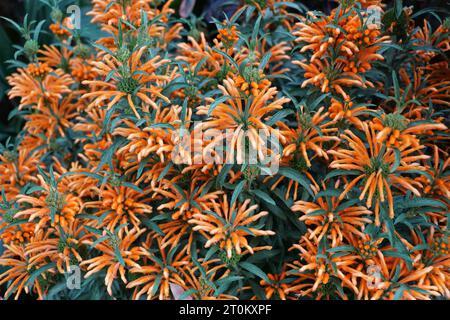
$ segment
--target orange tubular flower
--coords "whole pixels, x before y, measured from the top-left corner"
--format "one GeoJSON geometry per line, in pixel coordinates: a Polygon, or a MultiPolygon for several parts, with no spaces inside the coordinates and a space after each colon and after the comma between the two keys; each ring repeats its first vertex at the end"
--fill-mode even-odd
{"type": "Polygon", "coordinates": [[[262,39],[260,43],[258,41],[256,50],[252,50],[246,47],[242,47],[241,51],[235,53],[234,58],[238,64],[240,64],[247,60],[251,61],[256,60],[253,65],[257,67],[263,56],[270,53],[270,57],[265,67],[265,71],[270,69],[270,74],[274,75],[281,74],[290,70],[287,68],[279,69],[284,65],[284,61],[290,59],[289,52],[288,52],[291,48],[287,42],[281,42],[272,46],[267,43],[266,39],[262,39]]]}
{"type": "Polygon", "coordinates": [[[367,13],[357,14],[352,7],[339,11],[340,15],[336,17],[337,11],[333,11],[330,16],[318,18],[312,14],[311,21],[307,20],[296,24],[297,29],[293,34],[297,36],[296,41],[302,43],[306,43],[299,52],[313,51],[314,53],[308,61],[292,61],[302,67],[305,71],[306,80],[302,83],[302,87],[312,84],[320,88],[322,92],[328,92],[332,89],[348,100],[349,96],[342,88],[346,86],[353,86],[365,88],[369,86],[373,88],[373,84],[362,77],[357,73],[363,73],[371,69],[371,62],[384,59],[382,55],[376,53],[380,47],[376,44],[386,41],[387,37],[381,37],[375,25],[367,25],[362,16],[367,13]],[[337,20],[335,27],[329,27],[335,20],[337,20]]]}
{"type": "Polygon", "coordinates": [[[15,217],[27,218],[31,222],[36,220],[35,232],[46,226],[49,221],[52,226],[60,226],[66,229],[70,223],[74,221],[75,217],[80,211],[82,206],[82,202],[80,198],[67,192],[67,186],[60,184],[56,185],[50,182],[47,182],[41,174],[37,175],[41,187],[38,195],[34,196],[19,194],[16,201],[20,204],[26,204],[31,206],[31,208],[21,210],[16,213],[15,217]]]}
{"type": "Polygon", "coordinates": [[[194,300],[235,299],[450,300],[450,123],[448,116],[450,105],[450,18],[435,8],[415,12],[400,1],[350,0],[317,1],[310,12],[303,0],[228,0],[236,5],[221,4],[207,8],[204,17],[196,16],[195,0],[82,0],[93,24],[76,31],[76,17],[65,18],[64,0],[42,0],[52,12],[46,22],[31,21],[27,16],[19,23],[6,19],[24,42],[13,46],[12,74],[4,79],[10,85],[5,112],[14,107],[6,122],[0,121],[0,299],[194,300]]]}
{"type": "Polygon", "coordinates": [[[153,57],[144,63],[141,63],[141,59],[147,49],[145,46],[130,54],[127,48],[117,52],[115,58],[108,54],[103,57],[104,62],[99,62],[93,61],[94,70],[100,77],[113,79],[113,81],[101,80],[87,80],[82,83],[92,87],[92,92],[86,93],[82,98],[93,98],[93,101],[89,104],[88,108],[94,106],[99,107],[108,100],[107,109],[111,108],[123,98],[127,99],[129,106],[139,120],[141,117],[136,108],[134,97],[156,109],[159,107],[154,101],[159,98],[168,103],[170,102],[167,97],[160,93],[161,89],[155,85],[162,84],[170,79],[169,76],[155,74],[156,70],[170,61],[166,59],[162,59],[158,56],[153,57]]]}
{"type": "MultiPolygon", "coordinates": [[[[450,298],[450,291],[449,287],[450,279],[450,240],[449,236],[436,234],[435,229],[431,228],[429,234],[424,238],[416,232],[411,231],[412,240],[411,243],[405,241],[409,250],[415,247],[426,245],[426,249],[416,256],[414,260],[414,267],[417,272],[405,272],[406,274],[400,282],[403,283],[413,282],[419,288],[424,290],[431,291],[431,295],[440,295],[448,299],[450,298]],[[435,291],[439,294],[434,294],[435,291]]],[[[428,296],[419,296],[419,298],[428,300],[428,296]]]]}
{"type": "Polygon", "coordinates": [[[72,56],[72,52],[65,47],[59,48],[55,46],[44,45],[42,49],[37,52],[41,55],[37,58],[41,63],[45,64],[52,68],[57,68],[65,63],[63,61],[69,61],[72,56]]]}
{"type": "Polygon", "coordinates": [[[12,87],[11,91],[9,93],[9,98],[12,99],[17,97],[21,97],[20,104],[20,108],[31,105],[36,106],[37,110],[41,110],[48,100],[55,102],[62,97],[62,94],[71,92],[70,91],[69,87],[74,83],[70,76],[64,73],[60,68],[53,71],[33,65],[30,70],[38,77],[35,78],[28,70],[22,69],[18,69],[18,73],[14,73],[7,78],[8,82],[12,87]],[[42,71],[46,71],[43,74],[42,71]]]}
{"type": "MultiPolygon", "coordinates": [[[[329,92],[331,87],[347,101],[351,100],[348,94],[344,91],[342,87],[349,86],[354,86],[363,88],[367,88],[367,86],[373,86],[373,84],[365,80],[360,76],[351,72],[334,72],[334,67],[326,60],[321,61],[319,60],[315,60],[310,64],[300,61],[293,61],[293,63],[298,65],[305,69],[305,75],[306,80],[302,83],[301,87],[303,88],[310,84],[312,84],[320,88],[323,93],[329,92]]],[[[339,64],[339,68],[343,66],[343,64],[339,64]]]]}
{"type": "MultiPolygon", "coordinates": [[[[433,67],[430,71],[425,68],[415,69],[411,80],[404,68],[399,70],[400,79],[404,82],[405,87],[412,86],[407,95],[407,99],[419,101],[421,105],[417,106],[414,102],[408,108],[408,114],[418,117],[419,114],[427,109],[430,101],[434,104],[449,107],[450,105],[450,82],[447,77],[440,78],[436,79],[432,78],[433,74],[433,67]]],[[[446,67],[440,67],[440,71],[445,71],[446,67]]]]}
{"type": "Polygon", "coordinates": [[[372,127],[378,132],[376,137],[379,142],[386,142],[386,146],[392,146],[399,147],[402,145],[411,145],[417,148],[420,144],[419,139],[415,136],[418,134],[432,134],[434,130],[446,130],[447,128],[444,124],[438,123],[431,123],[419,124],[411,123],[403,116],[397,113],[383,114],[381,119],[375,118],[373,120],[372,127]]]}
{"type": "Polygon", "coordinates": [[[226,102],[220,103],[209,112],[210,107],[203,106],[198,108],[197,114],[202,115],[206,115],[210,113],[211,117],[207,122],[203,124],[203,128],[208,129],[222,130],[220,135],[214,138],[203,151],[206,156],[216,145],[221,145],[226,141],[231,141],[226,158],[232,162],[236,158],[238,163],[244,163],[245,151],[243,147],[247,138],[253,149],[257,152],[258,157],[262,162],[265,158],[264,154],[270,154],[272,150],[267,149],[267,144],[262,139],[260,130],[266,135],[274,134],[283,142],[284,138],[278,131],[262,122],[268,115],[275,110],[282,109],[283,105],[291,100],[287,98],[281,98],[269,103],[277,93],[276,88],[265,89],[261,91],[244,105],[245,101],[241,99],[241,92],[232,79],[228,79],[224,81],[224,86],[219,86],[224,96],[230,97],[226,102]]]}
{"type": "MultiPolygon", "coordinates": [[[[27,121],[24,127],[31,135],[38,135],[42,133],[49,139],[54,138],[55,133],[63,137],[66,135],[66,130],[72,126],[71,120],[77,117],[78,113],[78,104],[73,102],[74,95],[69,94],[68,96],[58,101],[52,101],[48,104],[46,104],[38,110],[39,112],[34,113],[24,116],[27,121]]],[[[31,108],[35,110],[35,107],[31,108]]]]}
{"type": "Polygon", "coordinates": [[[421,176],[416,179],[424,186],[424,194],[432,195],[436,197],[441,197],[445,199],[450,199],[450,175],[447,173],[450,169],[450,158],[448,157],[441,160],[439,154],[439,150],[437,146],[433,146],[433,150],[434,152],[432,160],[433,160],[433,164],[425,167],[427,168],[427,172],[432,179],[431,182],[427,176],[421,176]]]}
{"type": "MultiPolygon", "coordinates": [[[[224,71],[226,66],[225,59],[222,55],[212,50],[212,47],[208,44],[204,33],[202,32],[197,40],[190,36],[186,39],[189,41],[178,44],[179,50],[179,54],[176,58],[176,60],[185,61],[192,71],[196,69],[202,60],[206,59],[205,63],[199,68],[198,75],[214,78],[218,76],[219,72],[224,71]]],[[[215,46],[218,49],[223,49],[219,44],[215,46]]],[[[225,71],[223,75],[224,76],[228,75],[225,71]]]]}
{"type": "Polygon", "coordinates": [[[159,249],[158,255],[162,257],[155,256],[149,249],[152,240],[148,240],[143,246],[139,248],[139,252],[144,258],[145,264],[141,267],[135,267],[130,269],[130,272],[136,274],[143,274],[142,276],[131,282],[127,286],[127,288],[136,288],[133,295],[133,299],[139,300],[140,297],[145,294],[149,300],[156,296],[157,292],[159,288],[159,300],[170,299],[170,283],[183,286],[184,282],[178,273],[174,271],[191,264],[189,256],[186,255],[186,250],[184,249],[179,252],[175,255],[176,248],[172,248],[168,253],[161,245],[161,240],[159,237],[156,239],[159,249]]]}
{"type": "Polygon", "coordinates": [[[187,265],[183,268],[179,269],[185,284],[181,288],[185,290],[195,289],[194,293],[189,297],[200,300],[238,300],[238,298],[232,295],[221,293],[217,295],[215,292],[216,290],[211,285],[216,281],[220,281],[221,279],[225,279],[229,276],[230,270],[226,270],[223,274],[219,276],[221,269],[225,267],[225,265],[220,263],[220,259],[213,259],[205,262],[201,260],[200,265],[194,266],[187,265]],[[211,267],[212,264],[216,266],[211,267]],[[219,265],[215,264],[219,263],[219,265]]]}
{"type": "Polygon", "coordinates": [[[56,267],[59,273],[63,274],[70,270],[70,266],[76,261],[79,263],[83,260],[77,249],[79,242],[77,239],[84,230],[79,223],[73,223],[69,226],[70,230],[66,229],[69,233],[68,235],[63,235],[50,229],[45,233],[41,230],[26,247],[26,253],[30,257],[29,261],[32,263],[40,261],[42,262],[49,261],[56,262],[56,267]]]}
{"type": "Polygon", "coordinates": [[[356,105],[351,101],[345,101],[341,102],[333,98],[331,100],[331,104],[329,109],[329,113],[331,118],[334,122],[338,122],[343,120],[347,121],[352,124],[358,129],[362,130],[362,122],[359,117],[363,112],[369,109],[363,105],[356,105]]]}
{"type": "Polygon", "coordinates": [[[83,261],[80,265],[82,266],[87,265],[88,272],[86,273],[85,278],[87,278],[103,269],[107,268],[105,279],[105,286],[106,284],[108,294],[112,296],[112,284],[119,274],[122,281],[126,284],[128,283],[126,276],[126,267],[130,267],[140,269],[141,267],[137,262],[141,256],[141,250],[138,246],[131,247],[138,237],[144,233],[146,229],[137,230],[132,228],[121,240],[114,234],[106,232],[103,236],[108,236],[109,239],[100,243],[96,243],[90,240],[84,240],[83,243],[89,245],[95,245],[95,248],[101,252],[101,254],[91,259],[83,261]]]}
{"type": "Polygon", "coordinates": [[[389,206],[389,217],[394,218],[393,197],[391,188],[395,187],[401,190],[409,190],[419,197],[420,193],[414,185],[421,187],[421,183],[400,175],[402,172],[410,170],[424,170],[425,168],[415,161],[430,158],[426,155],[422,155],[412,156],[411,154],[425,147],[419,146],[411,148],[409,144],[404,144],[399,147],[399,163],[395,164],[396,160],[396,154],[392,148],[386,148],[383,142],[377,139],[373,126],[369,128],[364,122],[363,129],[370,149],[367,149],[365,143],[350,130],[346,130],[341,138],[349,144],[350,149],[340,149],[327,151],[337,158],[329,166],[335,169],[354,170],[359,171],[358,176],[348,183],[345,189],[338,199],[342,200],[351,189],[356,186],[359,181],[363,182],[363,186],[361,194],[358,199],[362,200],[367,196],[366,207],[371,208],[375,199],[375,222],[378,226],[380,222],[379,217],[380,202],[384,202],[386,198],[389,206]]]}
{"type": "Polygon", "coordinates": [[[193,219],[189,219],[189,223],[196,225],[192,228],[196,231],[203,231],[209,234],[208,240],[204,246],[207,248],[218,242],[221,249],[226,249],[227,257],[231,258],[233,254],[233,249],[239,256],[242,252],[241,248],[246,248],[249,252],[253,254],[253,249],[249,245],[246,236],[250,235],[257,236],[261,236],[274,235],[275,233],[269,230],[260,230],[253,228],[247,226],[255,222],[269,213],[265,211],[261,212],[255,215],[250,215],[259,207],[255,205],[248,207],[250,200],[246,200],[241,204],[235,203],[230,206],[226,195],[222,195],[224,196],[217,202],[212,198],[209,205],[202,204],[203,213],[193,213],[193,219]]]}
{"type": "MultiPolygon", "coordinates": [[[[181,123],[180,117],[181,107],[177,106],[173,106],[169,108],[156,107],[155,116],[150,122],[155,124],[154,126],[150,125],[142,129],[136,126],[132,121],[124,120],[125,127],[115,128],[114,135],[126,137],[130,142],[118,150],[118,153],[123,155],[129,164],[127,166],[128,171],[135,171],[140,162],[150,156],[156,156],[162,164],[170,159],[176,143],[173,133],[167,130],[167,126],[172,126],[175,130],[180,127],[181,123]]],[[[188,121],[190,117],[188,114],[188,121]]]]}
{"type": "Polygon", "coordinates": [[[284,270],[281,274],[267,274],[267,278],[271,281],[267,283],[264,279],[260,281],[260,285],[264,288],[265,294],[266,299],[271,299],[274,294],[278,296],[282,300],[286,300],[286,292],[289,287],[287,280],[287,274],[284,270]]]}
{"type": "MultiPolygon", "coordinates": [[[[100,195],[100,200],[87,202],[85,204],[85,208],[97,208],[96,215],[103,218],[99,224],[99,227],[105,227],[111,231],[115,230],[119,225],[126,224],[131,224],[133,228],[139,231],[141,224],[141,215],[145,216],[150,214],[152,211],[152,207],[147,204],[150,198],[149,195],[150,191],[139,192],[131,188],[123,186],[111,187],[113,186],[106,185],[104,190],[101,190],[100,195]]],[[[119,236],[121,236],[124,231],[128,233],[128,226],[119,231],[119,236]]]]}
{"type": "Polygon", "coordinates": [[[231,26],[227,26],[223,28],[218,30],[219,34],[218,33],[217,39],[225,43],[226,46],[229,47],[233,45],[239,38],[237,34],[237,27],[234,25],[231,26]]]}
{"type": "MultiPolygon", "coordinates": [[[[438,48],[444,52],[449,51],[450,49],[450,44],[449,35],[450,29],[441,24],[433,33],[430,29],[430,23],[424,18],[422,29],[421,27],[417,28],[415,33],[413,34],[413,38],[418,40],[415,44],[418,46],[432,46],[438,48]]],[[[419,56],[427,62],[428,62],[439,54],[435,51],[429,50],[417,50],[416,53],[419,56]]]]}
{"type": "MultiPolygon", "coordinates": [[[[119,34],[119,23],[122,23],[122,29],[130,29],[135,33],[142,32],[150,37],[160,40],[155,44],[164,49],[172,41],[180,37],[180,32],[183,27],[181,23],[176,23],[172,25],[167,24],[169,18],[175,11],[171,8],[173,0],[165,1],[161,8],[157,8],[153,0],[126,0],[126,3],[122,1],[111,2],[110,0],[93,0],[93,9],[87,14],[93,16],[92,23],[100,23],[102,30],[114,35],[119,34]],[[150,24],[147,29],[139,29],[142,23],[141,16],[141,12],[145,12],[148,18],[148,21],[159,20],[165,25],[154,23],[150,24]],[[136,29],[131,29],[129,24],[135,26],[136,29]],[[120,20],[128,22],[124,23],[120,20]]],[[[100,42],[108,47],[114,47],[114,41],[113,37],[102,37],[100,42]]]]}
{"type": "MultiPolygon", "coordinates": [[[[0,224],[0,228],[5,229],[0,236],[0,240],[5,244],[14,244],[19,245],[30,241],[34,234],[35,227],[35,223],[26,223],[19,226],[8,227],[9,222],[13,221],[6,221],[0,224]]],[[[5,220],[5,216],[1,219],[5,220]]]]}
{"type": "Polygon", "coordinates": [[[300,259],[295,261],[291,264],[287,265],[293,269],[288,272],[297,278],[291,286],[285,290],[286,294],[294,293],[298,296],[314,296],[316,299],[327,298],[332,294],[336,294],[343,299],[348,300],[347,296],[341,291],[337,290],[334,286],[330,285],[332,279],[337,278],[342,284],[356,292],[359,292],[356,287],[345,275],[340,269],[344,266],[354,264],[353,258],[335,258],[330,261],[324,257],[323,252],[318,252],[317,243],[317,237],[313,236],[309,238],[308,234],[302,237],[299,244],[294,244],[290,250],[296,249],[300,251],[299,255],[300,259]],[[336,263],[337,269],[335,272],[333,269],[332,263],[336,263]]]}
{"type": "Polygon", "coordinates": [[[206,190],[208,179],[205,183],[204,177],[200,176],[201,177],[193,177],[189,190],[183,190],[179,188],[174,184],[170,184],[166,187],[162,188],[155,188],[155,192],[163,196],[170,201],[164,203],[159,206],[158,210],[168,209],[173,210],[172,219],[176,220],[180,218],[192,219],[193,214],[202,212],[202,207],[207,207],[209,202],[212,200],[217,200],[218,198],[223,192],[219,191],[209,192],[206,190]]]}
{"type": "Polygon", "coordinates": [[[344,239],[344,234],[353,234],[362,238],[363,234],[361,230],[366,223],[372,223],[371,219],[367,217],[372,212],[363,206],[346,206],[335,196],[328,198],[324,196],[319,196],[314,202],[300,201],[295,202],[291,209],[295,212],[298,211],[304,214],[300,217],[300,221],[304,221],[307,226],[311,226],[315,228],[310,234],[309,238],[316,237],[319,242],[325,235],[331,239],[331,246],[335,246],[344,239]]]}
{"type": "MultiPolygon", "coordinates": [[[[29,293],[31,292],[31,287],[35,289],[38,295],[39,299],[43,299],[44,293],[44,289],[36,277],[29,285],[28,283],[31,278],[32,274],[31,270],[36,270],[43,266],[39,261],[30,262],[29,257],[25,250],[24,246],[11,244],[9,245],[5,245],[5,253],[0,258],[0,265],[9,267],[10,268],[1,274],[0,275],[0,285],[12,280],[12,283],[5,293],[5,297],[9,297],[12,293],[16,293],[14,299],[18,300],[22,292],[29,293]]],[[[54,272],[53,270],[49,270],[49,272],[54,272]]],[[[44,279],[47,277],[43,274],[44,279]]]]}
{"type": "Polygon", "coordinates": [[[295,158],[301,156],[307,167],[311,167],[310,158],[307,153],[308,150],[312,150],[316,156],[325,158],[328,161],[328,156],[325,150],[323,150],[323,143],[329,141],[339,141],[341,140],[337,137],[329,135],[338,130],[337,128],[328,128],[336,123],[332,121],[323,123],[328,116],[328,112],[321,113],[325,110],[323,106],[311,117],[309,113],[297,114],[297,128],[291,128],[283,122],[279,122],[277,123],[281,130],[281,134],[286,138],[286,144],[283,151],[283,156],[287,157],[293,154],[295,158]]]}
{"type": "Polygon", "coordinates": [[[36,183],[38,180],[34,174],[36,172],[39,162],[40,152],[31,152],[26,148],[22,148],[18,153],[11,150],[5,150],[0,156],[0,182],[8,198],[17,195],[21,187],[25,186],[28,182],[32,182],[36,183]]]}
{"type": "Polygon", "coordinates": [[[160,225],[161,230],[166,234],[162,238],[162,243],[163,247],[169,245],[174,248],[184,236],[188,235],[188,241],[186,245],[188,255],[196,232],[192,231],[192,226],[187,222],[192,218],[195,213],[201,213],[202,207],[207,206],[212,199],[217,200],[223,192],[219,191],[209,192],[207,182],[212,181],[209,177],[194,173],[189,190],[184,190],[177,186],[174,181],[168,182],[159,187],[154,189],[155,195],[161,195],[161,198],[169,200],[168,202],[162,200],[163,203],[157,208],[158,212],[168,209],[171,214],[172,221],[167,222],[160,225]]]}
{"type": "Polygon", "coordinates": [[[51,24],[49,27],[49,28],[53,33],[54,34],[61,37],[68,37],[72,34],[70,32],[62,27],[61,24],[51,24]]]}

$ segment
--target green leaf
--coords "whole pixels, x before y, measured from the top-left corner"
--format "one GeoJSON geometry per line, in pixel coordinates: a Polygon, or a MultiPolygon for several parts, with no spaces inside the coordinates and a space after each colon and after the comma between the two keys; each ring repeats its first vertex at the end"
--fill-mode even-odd
{"type": "Polygon", "coordinates": [[[305,175],[298,171],[289,167],[280,167],[279,170],[279,174],[280,174],[288,178],[297,182],[306,189],[308,193],[312,196],[314,196],[314,195],[310,186],[310,182],[305,176],[305,175]]]}
{"type": "Polygon", "coordinates": [[[396,257],[404,260],[407,265],[408,269],[411,270],[412,268],[412,260],[410,256],[406,253],[399,252],[391,250],[385,250],[387,251],[383,251],[383,255],[389,257],[396,257]]]}
{"type": "Polygon", "coordinates": [[[252,41],[253,45],[256,45],[256,42],[260,27],[262,16],[263,15],[259,15],[255,23],[252,33],[252,41]]]}
{"type": "Polygon", "coordinates": [[[395,160],[391,168],[391,173],[395,172],[399,166],[401,161],[401,154],[399,149],[398,148],[394,148],[393,150],[394,152],[395,160]]]}
{"type": "Polygon", "coordinates": [[[131,189],[133,189],[133,190],[138,192],[139,193],[144,193],[144,191],[140,188],[134,184],[129,182],[122,182],[122,185],[131,189]]]}
{"type": "Polygon", "coordinates": [[[197,290],[192,288],[190,289],[185,291],[179,296],[177,300],[185,300],[190,296],[197,293],[197,290]]]}
{"type": "Polygon", "coordinates": [[[234,99],[233,98],[232,96],[225,95],[227,96],[223,96],[215,100],[210,106],[208,110],[207,115],[210,116],[214,109],[220,104],[230,99],[234,99]]]}
{"type": "Polygon", "coordinates": [[[221,286],[225,284],[229,284],[229,283],[243,279],[245,278],[241,276],[227,276],[227,277],[217,280],[216,283],[219,286],[221,286]]]}
{"type": "Polygon", "coordinates": [[[312,212],[306,214],[306,216],[311,217],[315,216],[326,215],[328,212],[326,210],[322,209],[317,209],[319,210],[316,210],[312,212]]]}
{"type": "Polygon", "coordinates": [[[121,254],[120,250],[118,246],[117,245],[114,249],[114,252],[117,259],[119,263],[123,266],[125,266],[125,262],[121,254]]]}
{"type": "Polygon", "coordinates": [[[283,119],[287,116],[295,113],[293,110],[289,109],[283,109],[274,114],[266,123],[267,125],[271,126],[275,124],[283,119]]]}
{"type": "Polygon", "coordinates": [[[243,262],[239,263],[240,267],[257,276],[262,279],[268,283],[270,283],[271,282],[267,276],[260,268],[253,264],[246,262],[243,262]]]}
{"type": "Polygon", "coordinates": [[[408,287],[404,285],[401,285],[397,290],[393,298],[393,300],[401,300],[402,297],[405,290],[407,290],[408,287]]]}
{"type": "Polygon", "coordinates": [[[217,49],[218,48],[213,48],[211,49],[217,53],[221,54],[223,56],[234,66],[236,70],[239,70],[239,67],[232,57],[230,56],[226,53],[222,51],[217,49]]]}
{"type": "Polygon", "coordinates": [[[232,164],[224,164],[220,172],[217,177],[217,187],[221,188],[224,186],[225,180],[229,172],[233,166],[232,164]]]}
{"type": "Polygon", "coordinates": [[[158,182],[162,180],[171,168],[172,168],[173,164],[172,162],[169,162],[163,170],[157,180],[158,182]]]}
{"type": "Polygon", "coordinates": [[[323,190],[319,192],[315,195],[315,199],[317,199],[321,197],[338,197],[342,194],[343,190],[333,189],[326,189],[328,190],[323,190]]]}
{"type": "Polygon", "coordinates": [[[331,253],[346,251],[347,252],[354,252],[355,250],[356,249],[352,246],[346,245],[342,245],[344,246],[339,246],[332,248],[328,249],[327,251],[331,253]]]}
{"type": "Polygon", "coordinates": [[[396,70],[392,70],[392,75],[394,90],[395,97],[398,101],[400,98],[400,87],[396,72],[394,71],[396,70]]]}
{"type": "Polygon", "coordinates": [[[357,170],[344,170],[338,169],[340,170],[334,170],[327,174],[324,180],[328,180],[337,176],[338,176],[347,175],[345,176],[352,175],[357,175],[361,174],[361,172],[357,170]]]}
{"type": "Polygon", "coordinates": [[[230,206],[233,206],[235,203],[238,197],[241,193],[244,186],[246,182],[246,180],[241,180],[243,181],[240,181],[234,190],[234,192],[233,192],[230,204],[230,206]]]}
{"type": "Polygon", "coordinates": [[[260,62],[259,68],[262,70],[264,70],[270,59],[272,54],[269,50],[263,57],[260,62]]]}
{"type": "Polygon", "coordinates": [[[440,201],[435,199],[425,198],[412,198],[414,199],[407,198],[403,198],[401,202],[397,202],[398,207],[405,209],[408,208],[430,207],[435,207],[445,209],[447,208],[446,204],[440,201]]]}
{"type": "Polygon", "coordinates": [[[29,278],[25,284],[25,287],[27,287],[34,283],[34,282],[37,278],[39,276],[45,272],[55,267],[56,266],[56,262],[53,262],[43,266],[32,272],[29,278]]]}
{"type": "Polygon", "coordinates": [[[164,236],[165,236],[165,234],[156,223],[148,219],[145,219],[141,221],[143,222],[143,223],[152,230],[159,234],[159,235],[164,236]]]}
{"type": "Polygon", "coordinates": [[[265,202],[271,205],[276,206],[276,202],[265,192],[261,190],[255,189],[250,192],[256,195],[256,196],[265,202]]]}

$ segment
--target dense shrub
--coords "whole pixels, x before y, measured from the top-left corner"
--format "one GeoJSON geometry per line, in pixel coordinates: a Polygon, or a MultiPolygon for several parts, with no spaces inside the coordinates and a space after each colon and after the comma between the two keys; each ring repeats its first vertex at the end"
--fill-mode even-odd
{"type": "Polygon", "coordinates": [[[339,1],[330,12],[308,11],[306,2],[245,0],[223,19],[207,26],[199,17],[178,18],[170,0],[93,0],[89,15],[102,32],[92,43],[77,28],[75,19],[66,17],[58,0],[46,2],[51,9],[51,25],[44,31],[44,22],[13,23],[25,40],[12,63],[17,69],[7,80],[10,86],[9,97],[20,103],[10,116],[25,119],[22,131],[0,148],[0,180],[3,192],[0,207],[0,291],[5,298],[74,299],[186,299],[412,299],[449,298],[450,270],[449,241],[450,175],[448,114],[450,103],[450,73],[448,62],[450,21],[439,7],[418,11],[397,1],[389,6],[378,1],[339,1]],[[57,40],[48,46],[40,43],[40,34],[51,32],[57,40]],[[79,288],[67,287],[79,268],[83,278],[79,288]]]}

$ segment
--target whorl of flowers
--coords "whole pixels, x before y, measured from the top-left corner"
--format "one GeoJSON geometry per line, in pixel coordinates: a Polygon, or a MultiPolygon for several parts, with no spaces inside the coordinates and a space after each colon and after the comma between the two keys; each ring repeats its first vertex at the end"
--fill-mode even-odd
{"type": "Polygon", "coordinates": [[[0,146],[0,298],[87,299],[234,299],[450,299],[450,239],[448,215],[450,208],[449,108],[450,104],[449,20],[421,20],[408,8],[386,6],[382,1],[338,1],[330,13],[312,12],[294,1],[247,1],[233,14],[203,28],[200,19],[177,19],[173,1],[137,0],[93,0],[88,14],[99,31],[84,35],[54,2],[51,24],[15,24],[26,41],[17,54],[16,69],[7,79],[10,86],[9,98],[18,102],[14,115],[25,122],[20,133],[0,146]],[[78,267],[83,278],[77,292],[65,287],[67,272],[78,267]],[[55,39],[51,44],[40,44],[39,30],[46,26],[55,39]],[[262,133],[278,140],[279,148],[261,138],[262,133]],[[371,20],[372,7],[379,6],[380,20],[371,20]],[[268,157],[280,165],[275,171],[267,162],[268,157]]]}

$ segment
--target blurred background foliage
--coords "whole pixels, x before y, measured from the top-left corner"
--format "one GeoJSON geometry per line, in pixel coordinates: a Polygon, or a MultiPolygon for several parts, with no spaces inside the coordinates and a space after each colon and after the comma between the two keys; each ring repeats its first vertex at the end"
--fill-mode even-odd
{"type": "MultiPolygon", "coordinates": [[[[14,67],[9,66],[8,61],[14,59],[15,45],[21,44],[22,40],[19,33],[12,27],[8,21],[0,18],[0,104],[1,108],[0,115],[0,142],[4,142],[8,137],[16,135],[20,130],[22,124],[20,118],[16,117],[9,120],[9,113],[13,110],[18,101],[10,101],[7,96],[8,88],[6,77],[14,71],[14,67]]],[[[207,22],[214,18],[220,18],[224,11],[229,17],[237,7],[248,0],[175,0],[172,5],[181,16],[187,15],[201,17],[207,22]]],[[[9,18],[17,22],[21,23],[27,14],[29,21],[38,21],[46,20],[43,30],[51,23],[49,18],[51,9],[39,0],[0,0],[0,16],[9,18]]],[[[82,13],[82,36],[86,38],[98,39],[100,31],[93,25],[89,23],[90,17],[85,14],[89,11],[91,0],[65,0],[62,7],[74,4],[80,6],[82,13]]],[[[432,7],[448,8],[450,4],[448,0],[420,0],[418,1],[403,1],[404,5],[413,6],[417,10],[432,7]]],[[[330,0],[326,1],[295,1],[303,4],[311,10],[320,10],[327,13],[336,6],[336,1],[330,0]]],[[[48,33],[43,32],[39,39],[41,44],[46,44],[53,42],[52,36],[48,33]]],[[[396,0],[384,1],[388,6],[396,0]]]]}

